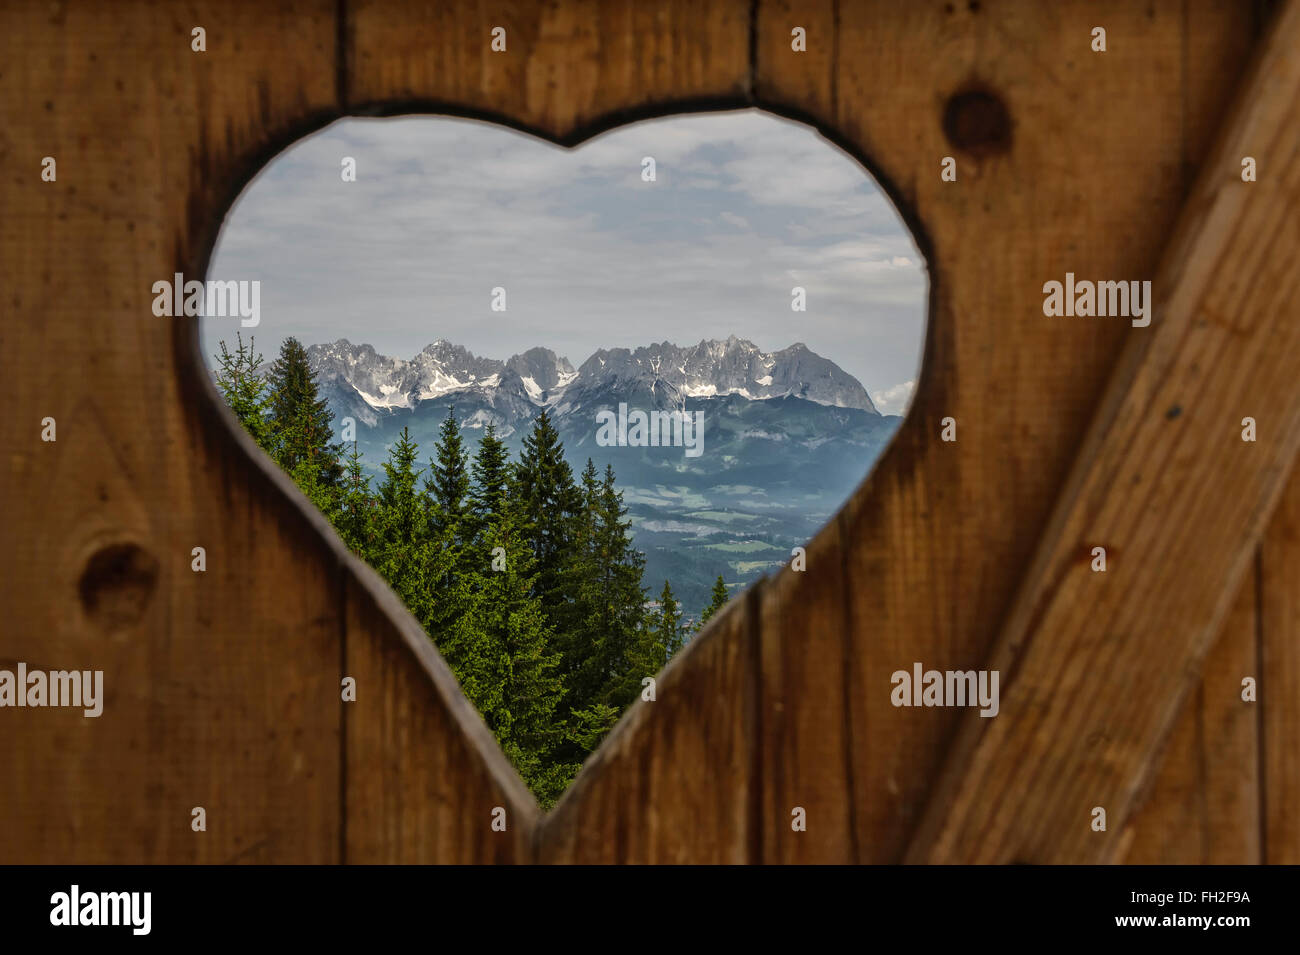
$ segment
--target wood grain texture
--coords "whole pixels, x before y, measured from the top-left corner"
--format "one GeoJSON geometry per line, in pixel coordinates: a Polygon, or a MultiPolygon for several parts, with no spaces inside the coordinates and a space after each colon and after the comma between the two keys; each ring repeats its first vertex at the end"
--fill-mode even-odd
{"type": "Polygon", "coordinates": [[[1262,761],[1264,860],[1271,864],[1300,864],[1300,672],[1300,480],[1293,478],[1274,516],[1261,548],[1259,597],[1261,618],[1260,673],[1260,726],[1262,761]]]}
{"type": "MultiPolygon", "coordinates": [[[[841,515],[847,598],[841,627],[852,635],[849,655],[822,657],[821,685],[838,686],[842,664],[852,669],[844,699],[851,705],[854,837],[861,861],[895,861],[916,823],[957,720],[954,710],[894,708],[889,701],[890,675],[917,662],[944,670],[981,667],[1121,345],[1134,330],[1120,320],[1052,320],[1042,316],[1042,282],[1071,270],[1081,275],[1148,277],[1191,180],[1183,175],[1183,158],[1204,148],[1188,135],[1174,101],[1218,116],[1228,95],[1217,65],[1186,60],[1183,8],[1170,5],[1038,6],[1014,3],[958,4],[761,4],[756,96],[796,115],[818,118],[828,133],[871,165],[919,237],[931,263],[931,318],[918,394],[897,438],[841,515]],[[968,154],[946,140],[941,119],[950,96],[975,88],[1002,100],[1011,118],[1010,142],[1000,151],[968,154]],[[1096,22],[1105,22],[1113,42],[1106,59],[1089,52],[1087,38],[1096,22]],[[811,46],[805,56],[789,50],[791,26],[805,25],[811,46]],[[943,156],[958,160],[958,182],[944,184],[937,173],[943,156]],[[957,443],[940,442],[941,418],[957,419],[957,443]],[[1097,148],[1061,149],[1078,134],[1097,148]],[[1136,99],[1129,94],[1135,83],[1151,95],[1136,99]]],[[[1220,6],[1198,21],[1197,44],[1221,42],[1214,64],[1242,63],[1243,25],[1220,6]]],[[[827,711],[821,724],[786,718],[796,733],[787,750],[814,748],[845,721],[827,711]]],[[[801,781],[801,787],[841,785],[839,766],[801,781]]],[[[782,638],[799,647],[815,636],[794,620],[782,638]]],[[[813,599],[811,578],[789,598],[798,607],[813,599]]],[[[826,711],[828,701],[815,694],[795,703],[826,711]]]]}
{"type": "MultiPolygon", "coordinates": [[[[199,358],[193,320],[154,317],[151,284],[178,271],[199,278],[225,210],[248,178],[279,148],[336,114],[336,2],[8,4],[0,12],[3,198],[7,226],[0,241],[5,272],[0,357],[11,411],[0,425],[8,452],[0,483],[7,518],[0,525],[0,603],[6,613],[0,666],[103,669],[106,706],[97,720],[66,710],[4,710],[0,748],[15,784],[0,787],[1,862],[334,862],[343,858],[345,819],[340,687],[344,632],[351,625],[353,653],[376,640],[375,657],[355,667],[388,682],[388,704],[398,713],[418,707],[423,717],[409,735],[435,725],[465,778],[414,823],[398,812],[376,836],[365,794],[354,794],[358,856],[488,858],[476,829],[436,829],[430,818],[473,814],[509,768],[499,750],[464,732],[423,669],[421,683],[408,676],[420,657],[383,667],[410,621],[388,603],[379,620],[346,605],[345,592],[361,603],[387,593],[351,556],[287,478],[250,444],[216,397],[199,358]],[[415,830],[428,847],[377,843],[415,830]],[[40,181],[41,156],[57,158],[57,182],[40,181]],[[207,573],[189,569],[194,546],[207,548],[207,573]],[[57,442],[39,440],[44,416],[57,419],[57,442]],[[207,30],[207,53],[191,51],[192,27],[207,30]],[[207,811],[207,832],[191,831],[191,808],[207,811]]],[[[365,747],[391,743],[363,712],[352,737],[352,763],[372,769],[383,759],[365,747]]],[[[529,801],[517,808],[519,843],[531,839],[529,801]]],[[[513,844],[492,858],[516,858],[513,844]]]]}
{"type": "MultiPolygon", "coordinates": [[[[1259,821],[1259,784],[1258,735],[1243,717],[1241,692],[1229,693],[1226,682],[1219,691],[1213,687],[1217,675],[1254,673],[1257,668],[1258,616],[1256,608],[1257,575],[1252,571],[1242,586],[1225,625],[1204,665],[1200,688],[1183,709],[1149,797],[1131,826],[1136,837],[1123,859],[1130,863],[1250,863],[1262,861],[1259,821]]],[[[1210,120],[1220,112],[1229,90],[1224,84],[1202,85],[1199,103],[1190,89],[1185,130],[1190,146],[1183,163],[1189,171],[1206,142],[1218,131],[1210,120]]],[[[1211,4],[1197,3],[1187,6],[1188,62],[1200,63],[1217,52],[1201,46],[1223,23],[1224,11],[1211,4]]],[[[1255,4],[1257,32],[1267,23],[1265,5],[1255,4]]],[[[1236,62],[1247,51],[1245,45],[1229,54],[1236,62]]]]}
{"type": "Polygon", "coordinates": [[[761,737],[763,857],[764,863],[855,862],[861,858],[852,817],[855,811],[852,754],[856,746],[867,747],[877,740],[862,737],[862,709],[852,682],[854,641],[844,624],[845,584],[843,569],[845,547],[835,520],[807,546],[807,569],[799,573],[787,567],[772,580],[763,596],[761,621],[761,737]],[[792,815],[802,809],[806,828],[794,829],[792,815]]]}
{"type": "Polygon", "coordinates": [[[1171,257],[1190,266],[1153,327],[1041,316],[1041,284],[1070,270],[1090,279],[1150,276],[1257,36],[1256,17],[1228,0],[1086,3],[724,0],[477,2],[71,0],[0,7],[0,201],[7,225],[0,237],[0,372],[5,379],[0,665],[104,668],[108,701],[98,721],[65,711],[8,710],[0,718],[0,763],[14,771],[0,801],[0,862],[618,862],[897,861],[928,800],[943,830],[919,856],[1082,861],[1171,852],[1168,826],[1196,819],[1201,857],[1227,858],[1262,819],[1267,861],[1297,861],[1295,733],[1300,667],[1294,494],[1263,542],[1259,581],[1261,809],[1249,797],[1247,727],[1219,698],[1246,657],[1247,604],[1239,604],[1202,675],[1196,670],[1266,517],[1295,441],[1291,330],[1260,339],[1266,309],[1287,317],[1292,268],[1260,271],[1294,244],[1294,174],[1269,127],[1296,132],[1295,116],[1261,98],[1236,117],[1262,172],[1252,195],[1229,186],[1238,158],[1212,158],[1223,192],[1193,200],[1213,232],[1228,213],[1246,225],[1219,263],[1204,257],[1187,229],[1171,257]],[[408,614],[233,423],[206,380],[192,325],[151,315],[153,280],[202,273],[224,213],[250,176],[279,149],[340,115],[436,110],[492,118],[569,145],[617,123],[678,110],[752,105],[809,122],[876,172],[930,261],[931,320],[915,407],[882,461],[809,549],[807,572],[784,571],[731,606],[660,676],[657,701],[635,705],[545,820],[408,614]],[[983,666],[1004,619],[1027,634],[1021,589],[1052,593],[986,736],[961,784],[1003,801],[982,831],[970,789],[933,803],[934,781],[962,717],[951,710],[893,708],[888,675],[917,661],[942,670],[983,666]],[[1110,710],[1062,711],[1071,688],[1097,679],[1051,652],[1071,641],[1110,667],[1156,651],[1173,669],[1128,668],[1098,690],[1110,710]],[[1004,106],[1008,135],[955,146],[942,121],[953,95],[977,89],[1004,106]],[[1120,370],[1156,415],[1124,417],[1101,396],[1126,341],[1148,339],[1143,367],[1120,370]],[[1116,793],[1111,835],[1086,841],[1061,786],[1116,793]],[[1065,483],[1072,461],[1110,452],[1105,441],[1079,442],[1100,408],[1101,421],[1130,431],[1141,453],[1096,458],[1091,482],[1065,483]],[[1068,569],[1074,546],[1103,534],[1113,556],[1104,584],[1068,569]],[[1145,811],[1170,814],[1144,826],[1139,782],[1174,732],[1145,811]],[[1243,402],[1261,422],[1257,445],[1232,445],[1243,402]],[[993,742],[1017,732],[1030,749],[1023,767],[993,742]],[[1101,523],[1048,521],[1058,498],[1101,523]],[[1030,561],[1043,530],[1066,551],[1030,561]],[[1107,25],[1110,53],[1088,51],[1094,24],[1107,25]],[[41,156],[58,157],[59,181],[40,182],[41,156]],[[358,679],[357,703],[339,702],[341,676],[358,679]],[[189,571],[191,547],[207,547],[207,574],[189,571]],[[957,158],[959,182],[940,182],[939,160],[957,158]],[[58,442],[38,440],[43,416],[58,418],[58,442]],[[190,808],[208,809],[208,832],[190,832],[190,808]],[[941,417],[957,418],[958,442],[939,441],[941,417]],[[1114,623],[1094,638],[1076,626],[1089,617],[1114,623]],[[208,52],[190,52],[190,29],[207,29],[208,52]],[[507,28],[507,53],[490,52],[490,30],[507,28]],[[791,27],[807,29],[808,52],[790,51],[791,27]],[[492,807],[507,808],[508,832],[490,831],[492,807]],[[792,807],[807,811],[807,831],[790,829],[792,807]]]}
{"type": "Polygon", "coordinates": [[[1259,650],[1258,577],[1253,567],[1247,573],[1223,627],[1203,665],[1199,682],[1191,693],[1166,746],[1148,797],[1130,821],[1131,832],[1121,837],[1123,861],[1132,864],[1192,865],[1197,864],[1241,865],[1261,862],[1259,699],[1252,703],[1242,699],[1243,678],[1260,679],[1259,650]]]}
{"type": "Polygon", "coordinates": [[[665,112],[684,105],[731,100],[740,106],[750,84],[748,44],[749,0],[665,0],[651,4],[620,0],[554,0],[544,3],[435,2],[431,0],[351,0],[347,10],[347,101],[353,110],[382,113],[428,110],[463,112],[495,118],[570,145],[623,118],[665,112]],[[491,50],[492,30],[497,26],[507,31],[505,52],[491,50]]]}
{"type": "Polygon", "coordinates": [[[151,283],[191,269],[194,235],[215,232],[242,156],[333,98],[332,82],[317,79],[316,46],[331,49],[332,3],[302,3],[271,10],[260,4],[19,3],[0,8],[0,88],[4,282],[0,361],[9,410],[0,424],[7,461],[0,473],[3,633],[0,658],[53,668],[103,669],[104,715],[92,720],[68,710],[5,710],[0,721],[0,757],[13,773],[0,788],[0,862],[327,862],[337,859],[339,752],[337,562],[320,543],[320,521],[285,503],[285,493],[193,399],[193,385],[177,373],[175,344],[193,334],[186,321],[153,316],[151,283]],[[208,54],[190,52],[190,28],[203,23],[209,31],[208,54]],[[40,180],[41,157],[57,159],[57,182],[40,180]],[[191,549],[207,550],[207,573],[191,572],[191,549]],[[57,420],[57,442],[39,440],[44,416],[57,420]],[[207,832],[191,831],[191,809],[207,809],[207,832]]]}
{"type": "Polygon", "coordinates": [[[1100,861],[1114,858],[1123,826],[1237,588],[1300,445],[1300,360],[1295,351],[1300,329],[1289,313],[1299,280],[1287,263],[1300,247],[1300,230],[1292,214],[1300,177],[1294,170],[1300,138],[1300,5],[1283,10],[1186,210],[1154,285],[1159,304],[1148,335],[1135,336],[1121,360],[988,665],[1005,673],[1002,716],[982,724],[966,720],[909,854],[912,861],[1100,861]],[[1241,183],[1240,158],[1250,154],[1276,173],[1262,183],[1241,183]],[[1241,418],[1254,412],[1269,422],[1268,433],[1255,444],[1241,441],[1241,418]],[[1109,573],[1091,574],[1086,554],[1095,542],[1113,551],[1109,573]],[[1090,814],[1095,805],[1108,809],[1108,831],[1092,832],[1090,814]]]}
{"type": "MultiPolygon", "coordinates": [[[[1259,719],[1246,717],[1238,683],[1236,692],[1229,692],[1231,678],[1257,672],[1258,615],[1256,611],[1257,576],[1252,570],[1243,584],[1223,629],[1203,667],[1201,683],[1181,713],[1147,801],[1134,818],[1125,862],[1136,864],[1246,864],[1262,861],[1258,812],[1259,787],[1258,734],[1250,725],[1259,719]]],[[[1246,14],[1242,9],[1228,10],[1214,3],[1196,2],[1186,6],[1186,62],[1208,77],[1207,58],[1224,57],[1237,64],[1249,53],[1250,37],[1245,31],[1232,29],[1246,14]],[[1223,39],[1235,45],[1224,49],[1223,39]]],[[[1189,83],[1186,93],[1184,167],[1187,176],[1194,172],[1197,160],[1217,132],[1218,119],[1232,90],[1227,83],[1189,83]]],[[[1255,31],[1261,33],[1267,22],[1266,4],[1255,4],[1255,31]]]]}

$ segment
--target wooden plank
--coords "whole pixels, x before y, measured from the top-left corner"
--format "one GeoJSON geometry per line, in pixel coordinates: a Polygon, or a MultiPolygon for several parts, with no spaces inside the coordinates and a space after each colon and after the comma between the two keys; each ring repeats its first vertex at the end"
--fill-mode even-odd
{"type": "MultiPolygon", "coordinates": [[[[1252,864],[1262,860],[1260,808],[1261,784],[1260,735],[1256,731],[1265,703],[1243,703],[1239,677],[1260,677],[1258,662],[1257,568],[1250,569],[1225,624],[1206,660],[1195,694],[1179,717],[1150,796],[1131,822],[1135,838],[1125,855],[1126,864],[1252,864]]],[[[1248,51],[1250,37],[1232,28],[1243,16],[1242,10],[1205,0],[1187,5],[1188,65],[1203,64],[1223,55],[1222,35],[1232,39],[1231,60],[1238,63],[1248,51]]],[[[1232,92],[1226,83],[1200,84],[1188,83],[1185,169],[1191,170],[1216,130],[1224,101],[1232,92]]],[[[1261,36],[1268,19],[1268,4],[1255,3],[1255,29],[1261,36]]],[[[1284,509],[1279,507],[1269,525],[1271,535],[1284,509]]]]}
{"type": "Polygon", "coordinates": [[[797,572],[787,566],[765,588],[761,605],[762,846],[764,863],[855,862],[860,858],[855,838],[851,751],[873,741],[861,738],[860,707],[851,692],[853,644],[844,622],[843,542],[837,534],[838,522],[834,522],[807,545],[806,570],[797,572]],[[795,812],[801,813],[801,828],[795,828],[795,812]]]}
{"type": "Polygon", "coordinates": [[[1243,678],[1259,679],[1258,653],[1257,576],[1253,567],[1240,587],[1222,631],[1205,660],[1200,679],[1178,719],[1161,761],[1150,795],[1133,816],[1130,833],[1121,837],[1121,842],[1130,844],[1122,859],[1129,864],[1256,864],[1261,861],[1259,802],[1259,742],[1257,730],[1262,703],[1242,700],[1243,678]]]}
{"type": "MultiPolygon", "coordinates": [[[[1220,4],[1217,18],[1186,23],[1182,4],[1084,5],[763,2],[758,7],[756,89],[760,102],[809,121],[864,162],[893,200],[929,260],[932,288],[924,361],[914,405],[894,442],[844,510],[838,535],[844,546],[844,624],[852,636],[848,653],[821,654],[807,684],[838,688],[846,664],[852,672],[844,694],[852,733],[851,767],[810,767],[794,787],[852,785],[853,838],[861,861],[896,862],[916,822],[957,722],[953,710],[896,708],[890,703],[890,674],[918,662],[943,670],[980,667],[1121,346],[1129,327],[1120,321],[1053,321],[1042,316],[1042,282],[1066,273],[1136,278],[1150,272],[1190,185],[1182,161],[1204,151],[1186,132],[1182,115],[1191,103],[1216,118],[1223,105],[1208,94],[1241,64],[1248,28],[1220,4]],[[951,95],[972,88],[988,91],[1010,115],[1011,142],[959,150],[944,134],[943,118],[951,95]],[[1090,31],[1100,21],[1107,25],[1113,50],[1103,57],[1089,51],[1090,31]],[[956,184],[939,180],[939,159],[951,154],[959,164],[956,184]],[[808,30],[808,53],[790,50],[790,29],[798,24],[808,30]],[[940,441],[940,420],[951,415],[959,424],[956,444],[940,441]],[[1060,149],[1083,129],[1095,149],[1060,149]],[[1185,40],[1209,59],[1187,63],[1185,40]]],[[[786,720],[788,752],[812,752],[846,724],[826,693],[796,695],[822,716],[786,720]]],[[[780,638],[797,648],[819,638],[794,616],[780,638]]],[[[806,605],[811,580],[792,599],[806,605]]]]}
{"type": "Polygon", "coordinates": [[[270,9],[258,3],[87,3],[7,4],[0,8],[1,124],[4,292],[0,299],[0,368],[6,395],[3,438],[0,604],[6,612],[0,659],[51,668],[103,669],[105,702],[98,719],[67,710],[4,710],[0,739],[7,784],[0,788],[0,863],[329,862],[337,859],[339,752],[337,569],[306,512],[292,507],[225,430],[187,401],[173,349],[194,331],[185,321],[153,316],[151,284],[191,265],[196,248],[186,241],[206,215],[214,232],[222,209],[197,201],[210,192],[233,194],[241,158],[281,126],[332,101],[333,83],[317,81],[317,43],[331,49],[332,1],[270,9]],[[208,29],[208,53],[190,52],[190,29],[201,24],[208,29]],[[207,572],[191,571],[191,549],[206,547],[207,572]],[[57,420],[57,442],[39,440],[44,416],[57,420]],[[57,160],[56,182],[39,178],[44,154],[57,160]],[[207,832],[191,830],[191,809],[206,809],[207,832]]]}
{"type": "MultiPolygon", "coordinates": [[[[1257,617],[1255,595],[1256,579],[1253,571],[1247,575],[1223,629],[1206,660],[1198,687],[1179,717],[1150,795],[1132,822],[1133,842],[1123,859],[1130,864],[1243,864],[1259,862],[1258,758],[1253,705],[1241,701],[1239,677],[1256,674],[1257,617]],[[1238,680],[1235,693],[1231,684],[1234,673],[1238,680]]],[[[1185,89],[1183,175],[1190,177],[1218,130],[1224,110],[1234,90],[1205,65],[1213,61],[1244,62],[1257,37],[1240,29],[1242,10],[1209,0],[1196,0],[1185,5],[1186,37],[1185,69],[1190,71],[1185,89]]],[[[1261,36],[1265,20],[1257,10],[1253,31],[1261,36]]]]}
{"type": "Polygon", "coordinates": [[[351,0],[347,12],[347,97],[351,110],[381,113],[421,110],[458,113],[497,119],[571,145],[607,127],[634,118],[697,106],[744,105],[749,92],[748,0],[665,0],[653,4],[583,0],[547,4],[420,0],[351,0]],[[506,51],[491,51],[493,28],[505,29],[506,51]]]}
{"type": "Polygon", "coordinates": [[[1300,864],[1300,750],[1295,739],[1300,722],[1300,474],[1294,474],[1269,527],[1261,549],[1260,611],[1261,617],[1260,734],[1262,738],[1262,767],[1264,859],[1269,864],[1300,864]]]}
{"type": "Polygon", "coordinates": [[[400,608],[366,613],[374,581],[365,581],[322,518],[231,422],[206,382],[192,323],[153,316],[151,283],[179,272],[199,277],[226,205],[271,152],[334,111],[336,4],[202,4],[180,9],[141,2],[112,10],[83,2],[46,22],[43,7],[5,10],[6,62],[29,66],[4,92],[27,107],[38,95],[49,104],[43,112],[11,108],[1,154],[15,163],[17,142],[41,143],[59,162],[57,184],[41,183],[38,173],[4,180],[6,211],[22,231],[5,231],[4,260],[15,269],[0,334],[14,409],[3,425],[14,453],[0,478],[4,500],[27,502],[4,522],[4,553],[26,555],[0,578],[10,622],[0,659],[105,669],[106,711],[98,721],[63,711],[23,710],[0,731],[0,752],[26,785],[2,788],[0,817],[14,834],[0,849],[4,862],[331,862],[342,858],[344,811],[357,814],[347,832],[356,858],[516,859],[531,837],[531,797],[499,797],[511,808],[512,836],[489,843],[433,823],[469,814],[485,790],[510,790],[512,773],[497,748],[448,716],[446,687],[429,676],[427,655],[405,643],[400,608]],[[415,748],[443,745],[456,771],[420,811],[399,803],[380,827],[374,824],[373,779],[408,782],[417,771],[385,772],[386,733],[401,734],[415,748]],[[363,693],[349,737],[351,763],[375,776],[342,783],[340,676],[345,626],[353,629],[348,663],[370,691],[387,685],[388,722],[371,718],[377,695],[363,693]],[[58,442],[41,444],[39,422],[47,414],[58,419],[58,442]],[[207,53],[190,51],[191,26],[207,29],[207,53]],[[207,573],[189,570],[193,546],[207,548],[207,573]],[[189,829],[193,806],[207,809],[208,832],[189,829]],[[90,572],[95,555],[127,555],[90,572]],[[61,754],[55,772],[46,765],[48,751],[61,754]]]}
{"type": "MultiPolygon", "coordinates": [[[[292,557],[320,561],[328,571],[328,586],[314,588],[295,579],[294,585],[314,594],[326,609],[314,615],[330,627],[330,640],[322,645],[312,674],[323,683],[333,725],[327,762],[335,775],[322,780],[317,799],[330,807],[329,832],[319,848],[333,860],[360,862],[505,862],[529,860],[536,805],[417,625],[376,575],[350,555],[329,526],[283,474],[236,433],[234,437],[264,481],[256,492],[268,507],[304,516],[312,526],[292,557]],[[340,680],[344,674],[358,680],[358,702],[346,705],[340,698],[340,680]],[[493,807],[506,808],[506,833],[491,830],[493,807]]],[[[319,32],[300,47],[307,66],[279,66],[285,87],[297,91],[284,121],[265,114],[261,88],[182,86],[178,96],[221,105],[208,112],[184,112],[197,125],[186,213],[196,225],[186,237],[189,257],[205,256],[228,202],[274,151],[338,114],[338,4],[328,3],[319,8],[319,32]],[[304,102],[301,90],[314,89],[320,100],[304,102]],[[213,127],[225,109],[238,118],[213,127]],[[224,135],[228,154],[217,146],[224,135]]],[[[214,442],[219,442],[226,418],[210,389],[191,385],[186,404],[214,442]]],[[[183,382],[205,382],[208,374],[195,360],[192,339],[176,344],[183,382]]],[[[289,5],[277,9],[272,18],[290,31],[302,12],[289,5]]],[[[251,521],[237,531],[264,546],[261,525],[251,521]]],[[[283,569],[268,579],[281,585],[296,572],[283,569]]],[[[214,17],[210,37],[225,37],[221,19],[214,17]]],[[[210,455],[224,460],[232,451],[218,447],[210,455]]],[[[268,65],[276,61],[273,46],[262,57],[268,65]]],[[[299,861],[290,854],[279,861],[299,861]]],[[[273,587],[269,599],[280,599],[273,587]]]]}
{"type": "MultiPolygon", "coordinates": [[[[886,704],[889,672],[917,657],[939,666],[976,666],[983,656],[1126,331],[1110,323],[1049,324],[1034,317],[1045,273],[1141,274],[1153,261],[1187,187],[1181,170],[1199,156],[1195,128],[1214,125],[1206,85],[1227,83],[1251,27],[1232,4],[1183,3],[1072,5],[1048,11],[1024,3],[759,3],[752,31],[750,1],[556,4],[258,2],[166,4],[62,4],[0,10],[6,124],[0,127],[6,287],[0,302],[0,365],[7,391],[0,595],[8,614],[0,658],[105,668],[111,722],[29,710],[0,722],[0,758],[20,784],[0,789],[1,861],[142,861],[529,860],[529,804],[399,611],[347,557],[321,519],[220,413],[195,354],[193,327],[152,317],[150,283],[179,269],[196,276],[231,198],[274,151],[350,106],[375,113],[434,107],[496,117],[569,143],[611,123],[680,108],[760,103],[808,119],[872,164],[921,237],[937,280],[918,411],[839,521],[810,548],[814,563],[729,612],[664,681],[670,696],[631,712],[538,837],[547,861],[896,859],[954,723],[951,712],[897,710],[886,704]],[[961,189],[938,183],[937,157],[954,152],[940,122],[948,95],[976,77],[1005,101],[1014,125],[1011,148],[961,159],[961,189]],[[477,824],[486,803],[501,800],[518,824],[505,839],[487,839],[477,824]],[[1104,59],[1086,53],[1086,34],[1100,15],[1119,44],[1104,59]],[[337,698],[341,670],[361,675],[362,695],[350,711],[337,698]],[[785,813],[794,796],[811,808],[808,833],[792,834],[785,813]],[[951,413],[961,422],[958,446],[938,443],[936,419],[951,413]],[[489,55],[486,32],[503,17],[511,53],[489,55]],[[809,28],[809,53],[789,52],[790,15],[809,28]],[[39,155],[59,157],[59,183],[39,182],[39,155]],[[209,807],[209,832],[188,830],[191,805],[209,807]],[[59,443],[39,444],[39,420],[58,417],[59,443]],[[207,575],[187,569],[194,545],[208,547],[207,575]],[[208,29],[208,53],[189,52],[192,26],[208,29]],[[1053,143],[1086,133],[1092,149],[1060,150],[1053,143]]],[[[1270,658],[1287,673],[1285,643],[1270,658]]]]}
{"type": "Polygon", "coordinates": [[[1283,9],[1195,191],[1155,281],[1158,308],[1148,334],[1134,336],[1109,387],[988,667],[1005,673],[1002,713],[998,720],[966,720],[907,857],[913,861],[1100,861],[1114,858],[1126,822],[1204,655],[1229,606],[1300,445],[1300,357],[1295,350],[1300,331],[1288,317],[1298,281],[1288,263],[1300,248],[1300,228],[1293,213],[1299,179],[1294,170],[1300,132],[1300,4],[1283,9]],[[1104,543],[1114,554],[1106,576],[1090,573],[1086,554],[1093,543],[1104,543]],[[1274,172],[1259,183],[1240,182],[1240,159],[1249,154],[1274,172]],[[1241,419],[1249,414],[1268,424],[1258,443],[1240,440],[1241,419]],[[1109,829],[1095,833],[1088,824],[1094,806],[1107,808],[1109,829]]]}

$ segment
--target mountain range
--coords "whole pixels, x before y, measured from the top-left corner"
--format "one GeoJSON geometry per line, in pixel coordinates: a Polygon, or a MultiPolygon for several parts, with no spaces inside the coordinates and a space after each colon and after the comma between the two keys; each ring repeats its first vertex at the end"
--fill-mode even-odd
{"type": "Polygon", "coordinates": [[[515,453],[542,408],[551,414],[576,475],[590,457],[600,469],[612,463],[632,520],[637,546],[647,554],[646,585],[655,594],[667,577],[690,613],[707,604],[709,587],[720,572],[731,587],[741,587],[789,559],[792,547],[805,543],[864,476],[902,419],[878,414],[861,382],[800,342],[771,353],[735,336],[682,347],[666,342],[639,347],[598,350],[577,367],[547,348],[536,347],[502,361],[476,356],[462,347],[439,339],[410,359],[390,357],[344,339],[307,348],[307,357],[339,428],[343,418],[354,418],[358,445],[368,467],[377,474],[396,435],[407,426],[426,456],[450,407],[471,449],[489,421],[515,453]],[[703,415],[702,454],[688,457],[681,447],[606,446],[598,442],[598,414],[620,408],[703,415]]]}

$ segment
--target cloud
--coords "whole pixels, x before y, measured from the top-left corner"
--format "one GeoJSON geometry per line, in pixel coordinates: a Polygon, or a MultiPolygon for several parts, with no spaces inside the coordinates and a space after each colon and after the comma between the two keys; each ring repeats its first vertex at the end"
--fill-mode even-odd
{"type": "Polygon", "coordinates": [[[915,380],[910,380],[895,385],[882,391],[871,392],[870,397],[873,403],[881,414],[892,415],[901,415],[908,409],[915,386],[915,380]]]}
{"type": "MultiPolygon", "coordinates": [[[[262,314],[257,347],[269,355],[288,334],[310,343],[343,337],[407,357],[438,337],[498,359],[541,343],[579,363],[599,347],[632,347],[654,341],[693,342],[736,334],[773,350],[801,340],[864,382],[899,381],[916,373],[924,327],[927,283],[920,255],[889,201],[855,161],[805,126],[752,110],[665,118],[612,130],[572,151],[489,123],[445,118],[344,119],[288,148],[253,180],[230,212],[214,255],[209,277],[262,280],[262,314]],[[809,312],[791,315],[789,290],[796,284],[808,288],[809,312]],[[339,173],[344,155],[357,160],[357,182],[344,183],[339,173]],[[509,311],[490,311],[491,289],[507,288],[509,311]],[[657,182],[641,181],[643,156],[655,157],[657,182]]],[[[215,318],[204,327],[205,353],[234,331],[215,318]]]]}

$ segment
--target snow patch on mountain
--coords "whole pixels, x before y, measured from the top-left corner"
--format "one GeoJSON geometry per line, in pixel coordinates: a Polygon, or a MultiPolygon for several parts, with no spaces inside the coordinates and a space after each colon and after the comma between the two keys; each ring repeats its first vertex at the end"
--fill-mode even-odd
{"type": "Polygon", "coordinates": [[[481,426],[489,420],[506,429],[546,407],[558,416],[589,412],[623,396],[644,396],[658,408],[682,407],[687,399],[737,397],[749,400],[795,397],[836,408],[851,408],[878,413],[862,384],[834,364],[798,343],[776,352],[763,352],[751,342],[733,336],[725,340],[706,340],[685,348],[666,342],[636,348],[599,349],[576,370],[567,359],[539,346],[503,361],[476,356],[464,348],[439,339],[408,360],[378,354],[371,345],[354,345],[345,339],[308,348],[308,359],[337,416],[353,416],[373,427],[379,415],[417,408],[422,402],[443,401],[481,426]]]}

